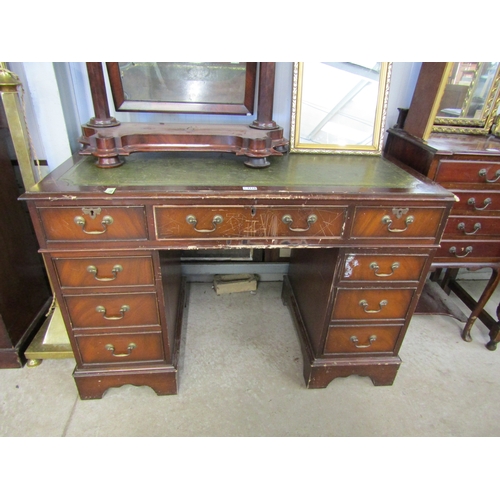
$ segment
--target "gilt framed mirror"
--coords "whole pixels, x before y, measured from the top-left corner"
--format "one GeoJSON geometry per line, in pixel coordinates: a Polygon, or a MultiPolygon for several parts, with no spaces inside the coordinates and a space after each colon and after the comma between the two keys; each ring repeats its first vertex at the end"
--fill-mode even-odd
{"type": "Polygon", "coordinates": [[[500,62],[448,62],[444,73],[438,98],[439,102],[437,106],[432,128],[432,132],[484,135],[489,133],[500,105],[500,62]]]}
{"type": "Polygon", "coordinates": [[[106,62],[113,99],[116,111],[224,114],[252,115],[254,109],[257,62],[106,62]]]}
{"type": "Polygon", "coordinates": [[[392,67],[392,63],[380,62],[296,62],[294,66],[290,140],[290,152],[313,153],[381,155],[392,67]]]}

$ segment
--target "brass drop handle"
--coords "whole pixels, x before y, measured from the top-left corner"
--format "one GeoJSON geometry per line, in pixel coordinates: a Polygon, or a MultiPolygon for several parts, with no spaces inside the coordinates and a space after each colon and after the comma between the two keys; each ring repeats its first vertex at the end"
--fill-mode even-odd
{"type": "Polygon", "coordinates": [[[464,222],[460,222],[457,227],[458,230],[462,231],[463,234],[468,235],[473,235],[477,233],[481,228],[481,223],[478,222],[474,224],[474,231],[470,232],[467,232],[465,229],[465,224],[464,222]]]}
{"type": "Polygon", "coordinates": [[[367,344],[361,344],[363,345],[358,344],[359,340],[356,336],[352,336],[350,337],[350,341],[355,344],[355,347],[359,349],[367,348],[371,347],[373,343],[377,340],[377,336],[375,335],[371,335],[368,340],[370,342],[367,344]]]}
{"type": "Polygon", "coordinates": [[[314,214],[309,215],[306,220],[307,224],[307,228],[292,228],[291,226],[293,223],[293,219],[291,215],[287,214],[282,217],[282,222],[288,226],[289,230],[297,232],[301,232],[308,231],[314,223],[316,223],[318,219],[316,215],[314,214]]]}
{"type": "Polygon", "coordinates": [[[96,275],[98,275],[98,271],[97,267],[93,265],[89,265],[86,270],[90,273],[94,275],[95,280],[103,282],[112,281],[116,279],[119,272],[123,271],[123,267],[120,265],[115,265],[112,269],[111,271],[113,275],[112,277],[103,277],[101,278],[96,275]]]}
{"type": "Polygon", "coordinates": [[[497,182],[500,178],[500,170],[497,170],[495,174],[496,177],[492,179],[490,179],[486,178],[487,172],[487,170],[485,169],[481,169],[478,173],[480,177],[484,177],[485,178],[485,182],[489,183],[493,183],[497,182]]]}
{"type": "Polygon", "coordinates": [[[368,303],[366,300],[362,300],[358,303],[363,309],[365,313],[372,314],[380,313],[382,310],[382,308],[388,304],[388,300],[383,300],[379,302],[379,309],[377,310],[371,310],[367,309],[368,307],[368,303]]]}
{"type": "Polygon", "coordinates": [[[130,306],[126,305],[121,306],[120,311],[119,309],[120,315],[118,316],[106,316],[106,308],[100,305],[96,307],[96,312],[97,312],[103,315],[104,319],[109,320],[120,320],[124,318],[125,312],[130,311],[130,306]]]}
{"type": "Polygon", "coordinates": [[[101,231],[88,231],[85,229],[86,221],[83,216],[75,216],[74,221],[77,225],[82,227],[82,231],[87,234],[92,235],[96,235],[106,233],[108,226],[112,224],[113,223],[113,219],[111,216],[107,215],[102,218],[101,223],[104,229],[101,231]]]}
{"type": "Polygon", "coordinates": [[[375,276],[380,277],[389,277],[393,275],[396,269],[400,268],[400,264],[399,262],[395,262],[391,265],[391,269],[392,271],[393,272],[384,274],[385,273],[378,273],[379,267],[379,266],[376,262],[372,262],[369,266],[374,272],[375,276]]]}
{"type": "Polygon", "coordinates": [[[391,226],[393,222],[389,215],[387,215],[382,218],[382,223],[387,225],[387,227],[388,231],[393,232],[403,232],[407,230],[409,225],[414,222],[414,216],[410,216],[406,217],[405,222],[405,228],[400,229],[396,228],[391,228],[391,226]]]}
{"type": "Polygon", "coordinates": [[[193,215],[188,215],[186,218],[187,223],[193,226],[193,229],[198,232],[203,233],[209,233],[214,231],[217,229],[217,225],[221,224],[223,221],[223,217],[220,215],[215,215],[212,220],[213,228],[211,229],[197,229],[196,226],[198,222],[195,216],[193,215]]]}
{"type": "Polygon", "coordinates": [[[481,211],[486,209],[492,202],[491,198],[487,198],[484,200],[484,204],[483,207],[477,207],[476,204],[475,198],[470,198],[467,203],[473,206],[475,210],[481,211]]]}
{"type": "Polygon", "coordinates": [[[114,357],[126,357],[130,356],[132,351],[136,348],[136,344],[134,343],[130,343],[127,348],[127,353],[115,354],[115,347],[111,344],[109,344],[105,345],[105,349],[111,352],[114,357]]]}
{"type": "Polygon", "coordinates": [[[454,246],[449,249],[449,252],[454,255],[458,258],[464,258],[470,254],[473,250],[473,247],[471,246],[467,246],[465,249],[465,254],[461,255],[457,255],[457,250],[455,246],[454,246]]]}

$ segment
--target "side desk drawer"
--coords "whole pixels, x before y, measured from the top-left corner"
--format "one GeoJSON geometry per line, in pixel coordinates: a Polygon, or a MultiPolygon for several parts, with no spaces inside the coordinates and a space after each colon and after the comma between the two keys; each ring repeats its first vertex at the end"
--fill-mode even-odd
{"type": "Polygon", "coordinates": [[[114,257],[110,258],[93,257],[89,258],[54,258],[53,261],[55,265],[61,286],[62,288],[81,287],[122,286],[150,285],[154,285],[154,277],[151,257],[114,257]]]}
{"type": "Polygon", "coordinates": [[[66,295],[65,298],[73,328],[117,328],[135,326],[160,325],[157,303],[157,297],[155,293],[132,293],[130,294],[106,294],[84,295],[66,295]]]}
{"type": "Polygon", "coordinates": [[[441,245],[436,254],[436,258],[445,258],[450,261],[463,262],[467,262],[468,260],[483,259],[500,259],[500,241],[488,241],[472,240],[468,241],[463,240],[459,241],[442,241],[441,245]]]}
{"type": "Polygon", "coordinates": [[[459,199],[453,206],[452,214],[456,215],[458,213],[481,215],[493,214],[497,215],[500,210],[500,191],[491,191],[481,190],[465,191],[453,190],[459,199]]]}
{"type": "Polygon", "coordinates": [[[417,255],[407,255],[365,254],[358,253],[354,254],[346,254],[345,261],[344,272],[342,276],[342,281],[418,281],[427,260],[427,256],[417,255]]]}
{"type": "Polygon", "coordinates": [[[50,241],[84,241],[89,240],[96,241],[119,240],[147,240],[147,231],[145,211],[143,206],[121,208],[113,207],[47,208],[43,207],[38,209],[46,239],[50,241]]]}
{"type": "Polygon", "coordinates": [[[488,217],[480,216],[462,216],[449,216],[444,233],[444,239],[473,237],[492,236],[500,237],[500,218],[492,216],[488,217]]]}
{"type": "Polygon", "coordinates": [[[355,212],[354,220],[352,230],[352,236],[356,238],[362,237],[377,238],[433,238],[436,234],[443,215],[443,209],[423,208],[411,208],[404,207],[400,208],[358,207],[355,212]]]}
{"type": "Polygon", "coordinates": [[[440,183],[471,183],[500,184],[500,162],[468,161],[442,160],[438,164],[435,180],[440,183]]]}
{"type": "Polygon", "coordinates": [[[332,320],[349,320],[356,319],[367,320],[390,319],[405,319],[411,300],[415,292],[413,289],[366,289],[360,290],[340,289],[336,298],[332,315],[332,320]]]}
{"type": "Polygon", "coordinates": [[[391,352],[393,351],[401,329],[401,326],[357,326],[353,327],[347,326],[334,326],[329,329],[324,350],[325,354],[344,353],[354,353],[359,354],[375,352],[391,352]]]}
{"type": "Polygon", "coordinates": [[[84,335],[75,337],[84,364],[105,363],[135,362],[152,361],[159,361],[164,359],[162,340],[159,332],[150,334],[98,335],[84,335]]]}

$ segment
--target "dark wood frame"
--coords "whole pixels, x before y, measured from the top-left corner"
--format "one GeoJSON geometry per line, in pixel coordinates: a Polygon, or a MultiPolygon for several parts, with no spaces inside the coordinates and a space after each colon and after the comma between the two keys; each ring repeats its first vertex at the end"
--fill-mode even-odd
{"type": "Polygon", "coordinates": [[[88,62],[87,67],[95,115],[88,123],[82,126],[82,135],[79,141],[84,145],[79,154],[96,156],[97,161],[96,165],[101,168],[113,168],[122,165],[125,161],[119,155],[127,155],[136,152],[183,151],[212,152],[227,152],[249,157],[244,164],[255,169],[270,166],[268,156],[280,156],[288,150],[288,141],[283,136],[283,129],[272,119],[274,96],[275,62],[259,62],[259,73],[257,117],[250,125],[178,124],[121,123],[110,115],[102,62],[88,62]]]}
{"type": "Polygon", "coordinates": [[[254,109],[257,66],[257,62],[246,62],[246,71],[245,94],[243,103],[217,103],[195,102],[153,101],[146,101],[126,100],[118,62],[107,62],[106,65],[110,82],[113,99],[116,111],[160,112],[173,113],[221,114],[229,114],[244,115],[253,114],[254,109]]]}

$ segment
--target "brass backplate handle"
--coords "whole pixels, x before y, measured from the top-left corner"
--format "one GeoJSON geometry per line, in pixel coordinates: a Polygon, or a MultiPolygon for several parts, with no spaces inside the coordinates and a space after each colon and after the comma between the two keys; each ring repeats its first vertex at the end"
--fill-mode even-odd
{"type": "Polygon", "coordinates": [[[388,304],[388,300],[383,300],[379,302],[379,309],[377,310],[369,310],[368,307],[368,303],[366,300],[362,300],[358,303],[363,309],[365,313],[374,314],[379,313],[383,310],[381,309],[388,304]]]}
{"type": "Polygon", "coordinates": [[[396,228],[391,228],[391,226],[393,222],[389,215],[387,215],[382,218],[382,223],[387,225],[387,227],[388,231],[393,232],[403,232],[407,230],[409,225],[414,222],[414,216],[410,216],[406,217],[405,222],[405,227],[400,229],[396,228]]]}
{"type": "Polygon", "coordinates": [[[103,217],[101,221],[101,225],[105,228],[101,231],[88,231],[85,229],[86,223],[85,218],[81,216],[77,216],[74,218],[74,222],[78,225],[82,227],[82,231],[87,234],[92,235],[104,234],[107,230],[107,227],[113,223],[113,218],[108,215],[103,217]]]}
{"type": "Polygon", "coordinates": [[[490,179],[486,178],[487,172],[487,170],[485,169],[481,169],[479,172],[479,176],[485,178],[485,182],[489,183],[493,183],[497,182],[500,178],[500,170],[497,170],[493,179],[490,179]]]}
{"type": "Polygon", "coordinates": [[[115,347],[111,344],[107,344],[105,345],[105,349],[111,352],[114,357],[126,357],[130,356],[132,351],[136,348],[136,344],[134,343],[130,343],[127,348],[127,353],[115,354],[115,347]]]}
{"type": "Polygon", "coordinates": [[[367,348],[371,347],[373,343],[377,340],[377,336],[375,335],[371,335],[368,340],[369,344],[361,344],[363,345],[358,344],[359,340],[356,336],[352,336],[350,337],[350,341],[355,344],[355,347],[359,349],[367,348]]]}
{"type": "Polygon", "coordinates": [[[484,201],[484,205],[481,207],[476,206],[476,201],[473,197],[469,199],[467,203],[473,206],[475,210],[480,211],[484,210],[492,203],[492,199],[490,198],[486,198],[484,201]]]}
{"type": "Polygon", "coordinates": [[[292,216],[288,214],[287,214],[282,217],[282,222],[286,224],[291,231],[300,232],[308,231],[311,227],[313,224],[317,222],[318,218],[315,214],[312,214],[308,216],[306,221],[307,223],[307,227],[305,228],[292,228],[293,220],[292,216]]]}
{"type": "Polygon", "coordinates": [[[208,233],[213,232],[217,229],[217,225],[221,224],[224,220],[222,216],[220,215],[215,215],[212,220],[212,225],[214,226],[210,229],[200,229],[196,228],[196,226],[198,222],[195,216],[193,215],[188,215],[186,218],[187,223],[193,226],[193,229],[198,232],[203,233],[208,233]]]}
{"type": "Polygon", "coordinates": [[[394,262],[391,266],[392,273],[379,273],[379,265],[375,262],[371,262],[369,266],[374,272],[375,276],[380,277],[389,277],[393,275],[396,269],[400,268],[400,263],[398,262],[394,262]]]}
{"type": "Polygon", "coordinates": [[[467,232],[465,229],[465,224],[464,222],[460,222],[457,227],[457,229],[466,235],[473,235],[477,233],[481,228],[481,223],[477,222],[475,223],[473,227],[474,231],[470,232],[467,232]]]}
{"type": "Polygon", "coordinates": [[[473,248],[472,246],[468,246],[465,248],[465,252],[463,255],[459,255],[455,252],[457,252],[457,248],[455,246],[451,246],[453,247],[450,247],[449,252],[454,255],[458,258],[464,258],[468,256],[473,250],[473,248]]]}
{"type": "Polygon", "coordinates": [[[114,266],[113,267],[111,271],[113,276],[111,277],[98,277],[98,271],[97,267],[93,265],[89,265],[86,270],[90,273],[94,275],[94,279],[102,282],[113,281],[117,278],[117,274],[122,271],[123,271],[123,267],[119,264],[114,266]]]}
{"type": "Polygon", "coordinates": [[[104,319],[109,320],[120,320],[124,318],[125,312],[130,311],[130,306],[126,305],[121,306],[120,311],[119,309],[120,315],[118,316],[107,316],[106,313],[106,309],[104,306],[98,305],[95,310],[99,313],[103,315],[104,319]]]}

